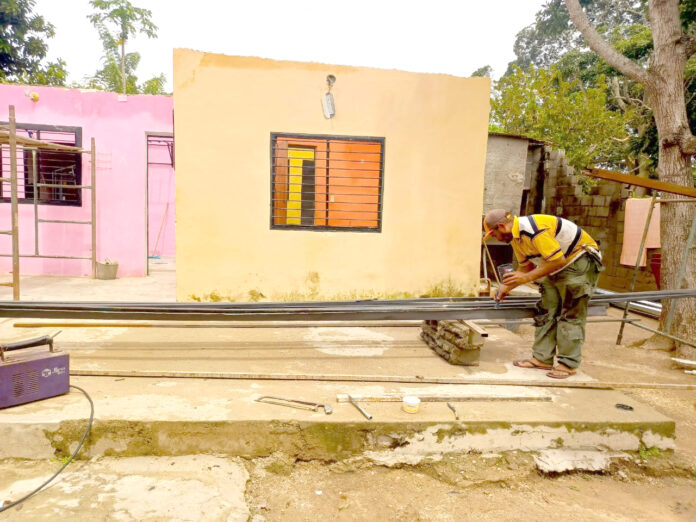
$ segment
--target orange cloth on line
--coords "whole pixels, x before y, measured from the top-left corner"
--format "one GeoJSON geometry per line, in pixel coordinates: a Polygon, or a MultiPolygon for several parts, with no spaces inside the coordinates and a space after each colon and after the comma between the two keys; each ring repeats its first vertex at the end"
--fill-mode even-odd
{"type": "MultiPolygon", "coordinates": [[[[651,198],[632,198],[626,200],[623,238],[623,242],[620,260],[621,264],[635,267],[638,254],[640,247],[649,210],[651,198]]],[[[660,204],[657,203],[653,211],[646,241],[642,254],[640,262],[640,266],[646,266],[646,252],[648,248],[660,248],[660,204]]]]}

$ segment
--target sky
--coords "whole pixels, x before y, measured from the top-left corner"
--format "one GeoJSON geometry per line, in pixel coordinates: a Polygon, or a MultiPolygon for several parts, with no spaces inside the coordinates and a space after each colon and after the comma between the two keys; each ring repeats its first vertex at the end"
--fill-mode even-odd
{"type": "MultiPolygon", "coordinates": [[[[535,14],[546,0],[246,0],[130,0],[133,5],[151,10],[154,23],[158,26],[158,39],[137,36],[128,42],[126,51],[137,51],[142,55],[137,75],[141,82],[161,73],[167,75],[166,92],[172,92],[172,49],[183,48],[234,55],[383,68],[468,76],[479,67],[491,65],[494,79],[500,77],[514,57],[513,46],[516,33],[534,21],[535,14]]],[[[86,17],[93,11],[88,0],[37,0],[34,11],[56,26],[56,36],[49,41],[49,59],[63,58],[67,63],[69,82],[80,82],[99,68],[103,52],[97,33],[86,17]]]]}

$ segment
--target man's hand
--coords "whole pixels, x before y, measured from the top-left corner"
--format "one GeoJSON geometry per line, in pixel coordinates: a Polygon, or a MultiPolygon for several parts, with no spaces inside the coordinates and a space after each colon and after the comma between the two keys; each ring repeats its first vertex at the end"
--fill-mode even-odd
{"type": "Polygon", "coordinates": [[[504,284],[500,284],[498,289],[496,292],[495,296],[495,300],[499,302],[502,302],[512,289],[512,288],[504,284]]]}
{"type": "Polygon", "coordinates": [[[526,283],[530,281],[528,274],[520,271],[516,271],[504,275],[503,282],[505,287],[510,287],[508,291],[516,287],[526,283]]]}

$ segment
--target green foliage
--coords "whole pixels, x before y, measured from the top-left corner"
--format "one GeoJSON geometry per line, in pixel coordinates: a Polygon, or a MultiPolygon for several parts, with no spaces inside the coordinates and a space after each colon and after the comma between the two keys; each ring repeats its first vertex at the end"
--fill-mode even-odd
{"type": "MultiPolygon", "coordinates": [[[[606,107],[608,111],[623,113],[627,130],[624,147],[625,158],[614,167],[630,171],[641,169],[654,170],[658,157],[658,138],[652,112],[646,100],[643,86],[623,76],[588,48],[583,38],[571,22],[563,0],[549,0],[538,13],[534,23],[518,33],[514,47],[516,58],[510,65],[505,75],[513,75],[517,65],[526,70],[529,65],[546,68],[554,67],[565,81],[580,81],[583,90],[604,87],[606,91],[606,107]]],[[[622,54],[644,66],[648,66],[653,47],[651,32],[648,19],[647,0],[581,0],[580,2],[592,25],[622,54]]],[[[687,111],[692,129],[696,127],[696,58],[692,58],[685,69],[687,111]]],[[[679,4],[682,26],[687,33],[695,34],[696,30],[696,0],[681,0],[679,4]]],[[[597,156],[595,163],[606,160],[601,156],[597,156]]]]}
{"type": "Polygon", "coordinates": [[[471,73],[471,77],[486,77],[490,78],[492,76],[492,72],[493,72],[492,68],[490,65],[486,65],[477,69],[473,72],[471,73]]]}
{"type": "Polygon", "coordinates": [[[121,92],[128,94],[164,94],[165,75],[161,74],[139,84],[136,72],[141,56],[136,52],[125,53],[125,48],[127,40],[138,33],[142,33],[151,38],[156,38],[157,28],[151,19],[152,14],[150,10],[135,7],[127,0],[91,0],[90,4],[97,10],[87,17],[96,28],[102,41],[104,52],[102,60],[102,67],[88,81],[89,87],[108,91],[121,92]]]}
{"type": "Polygon", "coordinates": [[[564,149],[570,164],[580,169],[595,164],[611,164],[621,160],[625,148],[623,144],[628,137],[627,124],[632,116],[630,112],[611,111],[607,107],[607,86],[605,77],[599,76],[594,80],[595,86],[585,87],[579,79],[566,80],[558,68],[543,69],[530,66],[527,71],[515,67],[512,73],[496,83],[491,104],[491,120],[507,133],[524,135],[541,140],[549,141],[564,149]]]}
{"type": "MultiPolygon", "coordinates": [[[[547,67],[558,62],[565,53],[574,50],[586,50],[584,39],[571,22],[563,0],[549,0],[536,15],[534,23],[518,33],[514,46],[516,60],[510,64],[506,75],[512,73],[514,65],[525,69],[530,65],[547,67]]],[[[609,29],[639,24],[645,25],[647,21],[647,0],[579,0],[591,24],[601,33],[609,29]]]]}
{"type": "Polygon", "coordinates": [[[648,448],[643,445],[641,445],[639,449],[639,454],[642,460],[646,460],[650,458],[658,457],[662,454],[658,447],[654,447],[648,448]]]}
{"type": "Polygon", "coordinates": [[[66,78],[65,62],[60,59],[56,62],[44,63],[48,48],[46,40],[52,38],[55,34],[54,26],[46,21],[43,17],[32,12],[35,5],[35,0],[0,0],[0,82],[25,83],[47,85],[64,85],[66,78]]]}

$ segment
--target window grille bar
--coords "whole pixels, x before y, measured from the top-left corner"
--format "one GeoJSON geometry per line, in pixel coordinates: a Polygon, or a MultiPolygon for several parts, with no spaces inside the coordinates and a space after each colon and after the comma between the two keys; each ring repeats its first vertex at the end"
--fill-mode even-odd
{"type": "MultiPolygon", "coordinates": [[[[379,205],[377,201],[364,202],[356,201],[331,201],[327,203],[330,205],[361,205],[368,206],[366,205],[375,206],[379,205]]],[[[307,199],[302,199],[298,200],[291,200],[304,203],[317,203],[322,205],[326,204],[325,201],[318,201],[315,199],[305,200],[307,199]]],[[[283,202],[288,200],[282,199],[272,199],[272,201],[283,202]]],[[[275,207],[278,208],[287,208],[285,207],[275,207]]],[[[376,195],[369,197],[377,197],[376,195]]]]}

